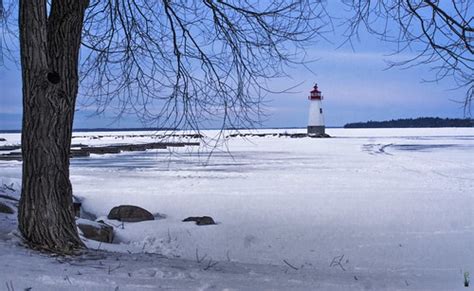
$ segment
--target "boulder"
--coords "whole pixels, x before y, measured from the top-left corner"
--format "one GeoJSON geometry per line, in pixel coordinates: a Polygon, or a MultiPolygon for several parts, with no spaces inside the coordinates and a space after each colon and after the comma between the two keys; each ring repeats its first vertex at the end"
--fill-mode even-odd
{"type": "Polygon", "coordinates": [[[187,222],[192,221],[196,222],[196,225],[214,225],[216,224],[212,217],[208,216],[204,216],[200,217],[189,217],[183,220],[183,222],[187,222]]]}
{"type": "Polygon", "coordinates": [[[121,206],[114,207],[109,213],[107,217],[109,219],[118,220],[124,222],[137,222],[151,220],[155,219],[153,215],[148,211],[140,207],[129,205],[119,205],[121,206]]]}
{"type": "Polygon", "coordinates": [[[0,203],[0,213],[12,214],[16,213],[15,212],[11,206],[5,203],[1,202],[0,203]]]}
{"type": "Polygon", "coordinates": [[[76,219],[76,223],[78,227],[86,238],[97,241],[108,243],[112,243],[114,235],[113,227],[106,224],[102,222],[96,222],[84,219],[76,219]]]}

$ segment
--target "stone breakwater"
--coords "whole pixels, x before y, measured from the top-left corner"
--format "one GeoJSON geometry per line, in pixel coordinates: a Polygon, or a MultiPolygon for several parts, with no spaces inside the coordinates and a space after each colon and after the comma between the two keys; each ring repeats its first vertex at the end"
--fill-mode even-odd
{"type": "MultiPolygon", "coordinates": [[[[122,152],[133,151],[145,151],[149,149],[165,149],[169,147],[199,146],[201,144],[198,142],[155,142],[153,143],[127,144],[118,144],[102,146],[89,146],[80,144],[71,146],[70,155],[71,158],[89,157],[92,154],[118,154],[122,152]]],[[[3,154],[0,154],[0,161],[14,160],[21,161],[22,159],[21,152],[16,151],[3,154]]],[[[0,145],[0,151],[6,151],[17,150],[21,148],[20,146],[7,146],[1,147],[0,145]]]]}

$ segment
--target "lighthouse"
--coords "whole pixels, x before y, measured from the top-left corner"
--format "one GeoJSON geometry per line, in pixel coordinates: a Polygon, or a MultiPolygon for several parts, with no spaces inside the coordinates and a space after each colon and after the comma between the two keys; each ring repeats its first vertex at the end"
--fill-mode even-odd
{"type": "Polygon", "coordinates": [[[322,101],[323,97],[321,93],[318,89],[318,87],[316,83],[308,98],[310,101],[309,117],[307,129],[307,133],[311,135],[325,135],[325,125],[322,105],[322,101]]]}

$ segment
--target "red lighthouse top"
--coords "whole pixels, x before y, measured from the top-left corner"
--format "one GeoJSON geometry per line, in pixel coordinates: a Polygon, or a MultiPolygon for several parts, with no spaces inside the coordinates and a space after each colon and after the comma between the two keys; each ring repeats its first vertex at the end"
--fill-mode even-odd
{"type": "Polygon", "coordinates": [[[322,100],[323,98],[321,93],[322,92],[318,90],[318,88],[317,84],[315,84],[313,89],[310,93],[310,96],[307,98],[310,100],[322,100]]]}

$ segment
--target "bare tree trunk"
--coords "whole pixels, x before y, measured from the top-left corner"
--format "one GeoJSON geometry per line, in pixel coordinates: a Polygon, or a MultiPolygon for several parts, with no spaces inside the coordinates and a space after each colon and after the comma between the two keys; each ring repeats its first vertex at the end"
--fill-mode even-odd
{"type": "Polygon", "coordinates": [[[20,4],[20,13],[19,17],[23,90],[22,154],[23,158],[22,192],[19,210],[19,228],[26,241],[36,248],[58,252],[69,252],[83,246],[76,229],[72,203],[72,189],[69,177],[69,155],[72,132],[73,118],[78,87],[78,62],[84,13],[88,5],[88,0],[54,0],[51,4],[48,17],[46,0],[22,0],[20,4]]]}

